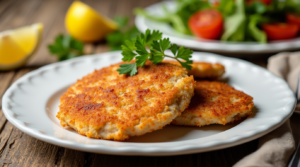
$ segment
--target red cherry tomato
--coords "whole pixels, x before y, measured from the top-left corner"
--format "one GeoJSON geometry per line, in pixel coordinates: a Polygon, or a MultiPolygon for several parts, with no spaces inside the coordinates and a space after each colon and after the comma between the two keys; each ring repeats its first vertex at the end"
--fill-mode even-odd
{"type": "Polygon", "coordinates": [[[293,24],[285,23],[278,23],[276,24],[264,24],[262,27],[263,29],[266,33],[269,40],[281,40],[294,38],[297,34],[299,30],[298,26],[293,24]]]}
{"type": "Polygon", "coordinates": [[[223,21],[221,13],[219,11],[211,9],[206,9],[208,10],[203,10],[195,13],[190,17],[188,21],[188,25],[193,34],[201,38],[210,39],[218,39],[220,36],[222,32],[223,28],[223,21]]]}
{"type": "Polygon", "coordinates": [[[287,14],[286,19],[288,23],[297,25],[300,30],[300,15],[292,14],[287,14]]]}
{"type": "Polygon", "coordinates": [[[252,2],[259,1],[267,5],[270,5],[272,1],[273,0],[247,0],[247,4],[250,5],[252,2]]]}

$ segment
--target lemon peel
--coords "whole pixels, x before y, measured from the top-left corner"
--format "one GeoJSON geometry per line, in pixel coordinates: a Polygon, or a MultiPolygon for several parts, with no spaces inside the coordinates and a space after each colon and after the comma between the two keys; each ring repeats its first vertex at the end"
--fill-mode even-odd
{"type": "Polygon", "coordinates": [[[65,19],[65,24],[66,28],[71,35],[75,38],[81,41],[86,42],[94,42],[102,39],[109,33],[117,29],[118,27],[116,23],[108,18],[107,18],[94,10],[94,9],[87,5],[79,1],[74,1],[71,5],[67,12],[65,19]]]}
{"type": "Polygon", "coordinates": [[[9,30],[0,33],[0,70],[8,70],[17,68],[25,64],[27,61],[34,53],[38,47],[40,43],[42,36],[43,25],[41,23],[37,23],[32,25],[18,28],[17,29],[9,30]]]}

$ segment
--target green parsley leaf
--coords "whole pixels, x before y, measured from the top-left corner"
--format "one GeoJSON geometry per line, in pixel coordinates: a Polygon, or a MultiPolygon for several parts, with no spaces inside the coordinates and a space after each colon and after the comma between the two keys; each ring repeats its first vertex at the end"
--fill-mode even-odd
{"type": "Polygon", "coordinates": [[[141,34],[137,39],[135,45],[137,49],[136,48],[136,52],[140,55],[144,55],[144,56],[148,55],[148,52],[145,47],[145,40],[143,39],[144,35],[145,34],[141,34]]]}
{"type": "Polygon", "coordinates": [[[129,64],[122,64],[118,70],[120,74],[129,74],[132,76],[137,73],[137,67],[143,67],[148,59],[155,64],[162,62],[165,57],[172,58],[176,60],[186,69],[191,70],[193,61],[190,59],[193,52],[192,50],[182,47],[178,48],[177,44],[172,44],[168,38],[162,38],[162,33],[157,30],[153,30],[152,33],[149,29],[145,31],[145,33],[140,35],[131,41],[127,40],[126,45],[122,45],[122,53],[124,62],[133,60],[135,58],[137,62],[129,64]],[[164,52],[168,49],[170,49],[174,56],[166,55],[164,52]],[[150,47],[150,52],[146,49],[150,47]]]}
{"type": "Polygon", "coordinates": [[[173,44],[170,49],[171,49],[171,51],[174,55],[175,57],[177,52],[178,46],[175,44],[173,44]]]}
{"type": "Polygon", "coordinates": [[[146,33],[145,37],[146,35],[145,43],[148,45],[146,46],[150,46],[154,40],[158,40],[162,38],[162,33],[157,30],[153,30],[152,34],[149,29],[147,29],[145,35],[146,33]]]}
{"type": "Polygon", "coordinates": [[[121,54],[124,56],[122,59],[124,62],[128,61],[129,63],[137,54],[132,51],[128,46],[124,45],[123,45],[121,46],[123,51],[122,52],[121,54]]]}
{"type": "Polygon", "coordinates": [[[119,74],[125,74],[130,73],[130,76],[132,76],[136,74],[137,72],[137,68],[136,63],[133,63],[129,64],[121,64],[119,69],[116,70],[119,71],[119,74]]]}
{"type": "Polygon", "coordinates": [[[125,43],[131,50],[136,50],[135,44],[136,40],[137,39],[134,39],[130,40],[126,40],[125,43]]]}
{"type": "Polygon", "coordinates": [[[163,54],[161,51],[160,45],[158,41],[153,41],[152,45],[152,49],[149,51],[151,51],[151,55],[149,59],[149,60],[155,64],[159,63],[160,62],[164,59],[163,54]]]}
{"type": "Polygon", "coordinates": [[[148,59],[148,57],[151,55],[149,54],[145,55],[141,55],[136,57],[136,62],[137,66],[139,66],[143,67],[148,59]]]}
{"type": "Polygon", "coordinates": [[[187,69],[187,70],[191,70],[192,68],[191,64],[193,64],[193,61],[191,60],[189,60],[185,62],[183,62],[179,60],[179,62],[182,66],[183,67],[187,69]]]}
{"type": "Polygon", "coordinates": [[[148,59],[155,64],[157,64],[161,62],[164,58],[164,55],[160,52],[155,50],[151,50],[152,56],[148,59]]]}
{"type": "Polygon", "coordinates": [[[160,48],[161,46],[161,51],[163,52],[171,47],[171,43],[169,39],[170,38],[163,38],[165,39],[160,40],[162,39],[159,40],[160,48]]]}
{"type": "Polygon", "coordinates": [[[58,58],[58,61],[66,60],[69,59],[83,55],[84,55],[83,51],[84,45],[82,42],[78,41],[74,38],[68,35],[64,35],[60,34],[55,39],[54,43],[49,45],[48,44],[48,48],[49,52],[58,58]]]}
{"type": "Polygon", "coordinates": [[[187,61],[193,56],[190,55],[194,52],[193,51],[189,49],[185,49],[182,45],[178,50],[176,57],[179,58],[180,58],[187,61]]]}
{"type": "Polygon", "coordinates": [[[158,41],[153,41],[152,45],[150,46],[152,46],[152,50],[161,51],[160,45],[158,41]]]}

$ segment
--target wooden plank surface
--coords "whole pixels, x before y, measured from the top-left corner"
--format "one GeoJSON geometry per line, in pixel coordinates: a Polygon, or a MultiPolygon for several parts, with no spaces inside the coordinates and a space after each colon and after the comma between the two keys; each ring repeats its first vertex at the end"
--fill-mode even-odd
{"type": "MultiPolygon", "coordinates": [[[[119,166],[147,166],[151,167],[162,166],[170,167],[177,166],[205,166],[209,167],[220,166],[231,166],[243,157],[256,150],[258,139],[241,145],[225,149],[203,153],[177,156],[155,157],[127,156],[120,156],[97,154],[73,150],[57,146],[38,140],[27,135],[20,131],[7,121],[1,109],[0,112],[0,166],[119,166]]],[[[17,79],[27,73],[39,67],[56,61],[55,57],[51,56],[47,49],[47,45],[53,41],[55,36],[59,33],[66,33],[64,26],[64,17],[66,12],[73,0],[66,0],[62,1],[58,0],[38,1],[40,0],[0,0],[0,31],[15,28],[20,26],[27,25],[37,22],[43,23],[44,27],[43,40],[39,49],[26,66],[20,69],[13,71],[0,72],[0,93],[1,97],[7,88],[17,79]]],[[[134,16],[132,12],[135,7],[145,7],[159,1],[160,0],[108,0],[110,1],[102,0],[84,0],[84,2],[92,6],[98,11],[104,15],[111,17],[118,15],[128,15],[131,19],[132,25],[134,16]]],[[[96,44],[90,44],[86,45],[85,51],[89,53],[101,53],[109,50],[104,40],[96,44]]],[[[266,68],[266,58],[262,59],[257,59],[254,60],[246,59],[266,68]]]]}
{"type": "Polygon", "coordinates": [[[64,27],[64,17],[68,8],[72,2],[71,0],[52,0],[50,1],[44,1],[44,2],[40,9],[36,10],[37,13],[36,13],[35,17],[31,23],[38,22],[43,23],[44,27],[43,38],[41,45],[41,46],[36,53],[31,59],[28,64],[28,66],[40,66],[55,62],[56,58],[49,53],[47,47],[51,42],[52,44],[54,40],[57,35],[61,33],[61,34],[66,33],[66,31],[64,27]]]}

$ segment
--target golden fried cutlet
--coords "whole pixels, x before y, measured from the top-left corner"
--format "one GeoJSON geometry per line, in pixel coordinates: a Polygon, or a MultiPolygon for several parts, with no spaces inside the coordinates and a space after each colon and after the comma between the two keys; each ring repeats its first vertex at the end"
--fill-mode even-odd
{"type": "Polygon", "coordinates": [[[251,115],[251,111],[254,105],[252,97],[240,91],[236,90],[232,87],[224,83],[208,81],[196,81],[195,93],[188,108],[179,116],[172,121],[172,124],[180,125],[195,126],[202,126],[212,124],[226,124],[238,120],[243,117],[251,115]]]}
{"type": "Polygon", "coordinates": [[[151,62],[147,62],[143,68],[138,68],[138,74],[133,76],[119,75],[117,70],[121,63],[95,71],[79,80],[64,93],[60,100],[59,112],[57,116],[62,126],[70,126],[81,134],[92,138],[96,138],[116,140],[123,140],[127,139],[131,136],[138,136],[161,128],[168,124],[183,111],[186,109],[194,93],[194,81],[193,76],[187,76],[187,70],[179,66],[167,63],[162,63],[154,66],[151,62]]]}
{"type": "MultiPolygon", "coordinates": [[[[222,76],[225,72],[225,67],[222,65],[218,63],[212,64],[213,63],[203,62],[194,62],[192,65],[192,70],[189,70],[188,73],[189,75],[193,75],[195,78],[208,79],[216,79],[222,76]]],[[[179,65],[180,65],[180,63],[176,61],[163,61],[166,62],[174,64],[179,65]]]]}

